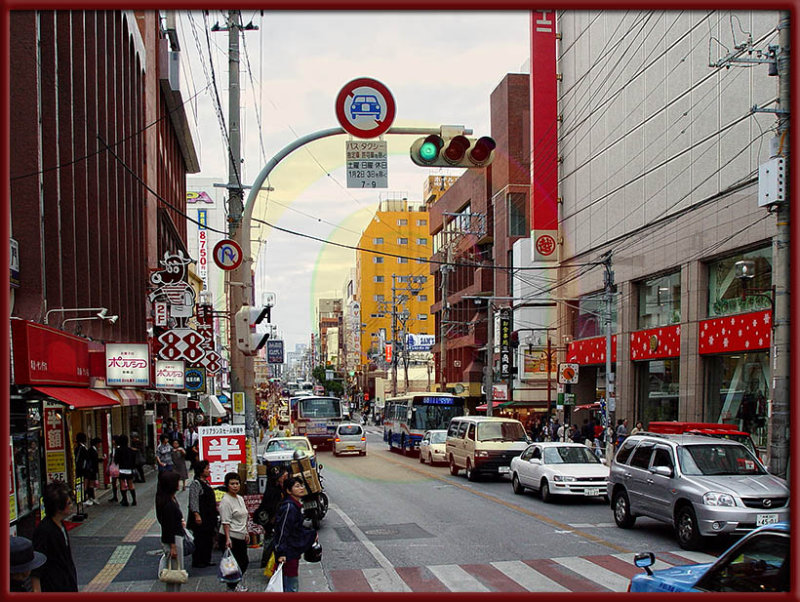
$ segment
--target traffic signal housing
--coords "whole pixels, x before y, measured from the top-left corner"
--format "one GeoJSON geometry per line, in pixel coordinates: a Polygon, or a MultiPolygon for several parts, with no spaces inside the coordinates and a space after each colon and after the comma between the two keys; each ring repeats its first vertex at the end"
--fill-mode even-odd
{"type": "Polygon", "coordinates": [[[433,134],[426,137],[417,139],[410,148],[410,155],[412,162],[418,165],[428,167],[452,167],[463,168],[486,167],[493,161],[496,142],[491,137],[469,138],[461,134],[450,136],[439,134],[433,134]]]}
{"type": "Polygon", "coordinates": [[[256,355],[259,350],[264,346],[274,331],[273,325],[270,325],[267,333],[260,333],[256,331],[256,326],[269,316],[270,308],[266,306],[260,307],[243,306],[235,315],[235,328],[237,347],[244,355],[256,355]]]}

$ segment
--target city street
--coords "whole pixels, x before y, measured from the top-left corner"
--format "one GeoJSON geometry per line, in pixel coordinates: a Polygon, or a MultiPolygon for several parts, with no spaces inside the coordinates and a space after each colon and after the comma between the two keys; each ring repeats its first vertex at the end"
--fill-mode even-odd
{"type": "MultiPolygon", "coordinates": [[[[368,426],[368,456],[333,456],[329,451],[317,452],[331,505],[319,535],[324,550],[321,564],[301,563],[301,591],[625,591],[631,576],[639,571],[632,564],[633,553],[648,550],[657,554],[657,568],[709,560],[730,545],[730,540],[711,541],[703,554],[680,550],[669,527],[641,517],[632,530],[617,529],[609,507],[600,500],[560,500],[545,505],[535,494],[514,495],[508,480],[469,482],[461,474],[453,478],[446,466],[421,465],[416,458],[389,452],[382,440],[381,427],[368,426]]],[[[72,532],[81,591],[163,591],[155,576],[160,550],[152,503],[156,476],[150,473],[147,483],[138,485],[139,506],[125,508],[105,502],[88,508],[89,519],[72,532]]],[[[224,591],[213,567],[189,570],[190,577],[184,591],[224,591]]],[[[267,582],[258,569],[261,548],[250,548],[251,567],[246,576],[250,591],[262,591],[267,582]]],[[[183,509],[186,505],[186,492],[178,492],[183,509]]]]}

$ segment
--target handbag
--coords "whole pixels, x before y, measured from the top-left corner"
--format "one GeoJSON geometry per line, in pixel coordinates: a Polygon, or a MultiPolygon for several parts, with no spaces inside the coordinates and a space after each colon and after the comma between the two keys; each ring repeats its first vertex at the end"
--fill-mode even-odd
{"type": "Polygon", "coordinates": [[[193,535],[188,531],[184,528],[184,541],[183,552],[184,556],[189,556],[193,554],[195,550],[195,544],[193,535]]]}
{"type": "Polygon", "coordinates": [[[283,576],[282,571],[283,563],[278,564],[276,569],[269,581],[267,586],[264,592],[276,592],[283,593],[283,576]]]}
{"type": "Polygon", "coordinates": [[[116,478],[119,477],[120,472],[119,470],[119,466],[115,463],[113,462],[109,464],[108,469],[109,476],[112,478],[116,478]]]}
{"type": "Polygon", "coordinates": [[[230,548],[226,548],[219,563],[218,576],[221,581],[231,583],[239,582],[242,578],[241,570],[230,548]]]}
{"type": "Polygon", "coordinates": [[[188,572],[184,569],[175,569],[168,567],[171,563],[171,558],[169,558],[165,555],[163,555],[159,565],[158,579],[162,582],[172,584],[185,584],[188,579],[188,572]]]}

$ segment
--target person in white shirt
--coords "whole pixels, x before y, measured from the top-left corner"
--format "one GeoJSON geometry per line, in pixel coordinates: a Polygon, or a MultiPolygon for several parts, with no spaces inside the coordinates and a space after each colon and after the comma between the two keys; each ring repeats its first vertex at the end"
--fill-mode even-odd
{"type": "Polygon", "coordinates": [[[247,530],[248,512],[243,497],[239,495],[241,487],[240,477],[237,472],[226,473],[224,481],[226,492],[219,504],[221,547],[229,548],[237,562],[241,571],[242,579],[239,583],[229,582],[228,586],[229,590],[242,591],[248,591],[244,583],[244,575],[248,567],[248,554],[249,534],[247,530]]]}

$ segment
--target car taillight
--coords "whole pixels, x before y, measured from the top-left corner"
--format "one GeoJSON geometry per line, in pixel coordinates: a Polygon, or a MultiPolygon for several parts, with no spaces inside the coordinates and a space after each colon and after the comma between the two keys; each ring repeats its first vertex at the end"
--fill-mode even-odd
{"type": "Polygon", "coordinates": [[[366,441],[366,440],[365,436],[362,436],[361,441],[366,441]]]}
{"type": "Polygon", "coordinates": [[[340,442],[340,438],[338,437],[336,437],[334,441],[336,442],[340,442]]]}

